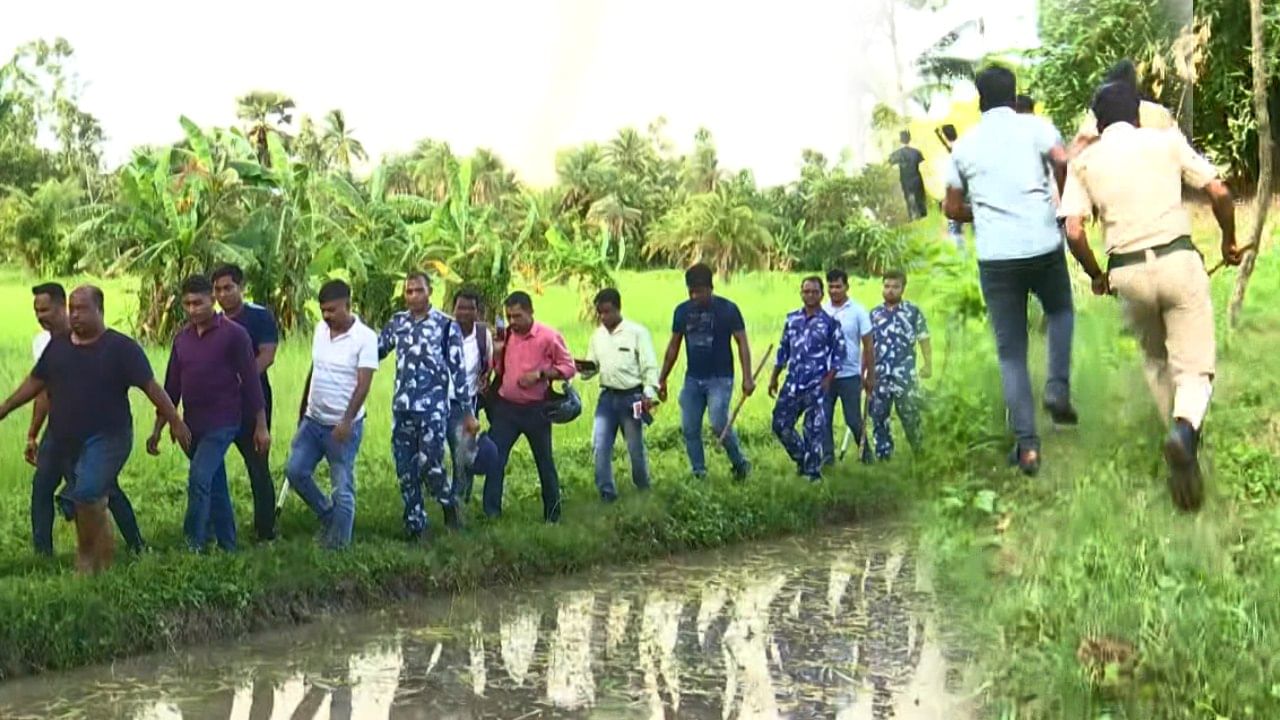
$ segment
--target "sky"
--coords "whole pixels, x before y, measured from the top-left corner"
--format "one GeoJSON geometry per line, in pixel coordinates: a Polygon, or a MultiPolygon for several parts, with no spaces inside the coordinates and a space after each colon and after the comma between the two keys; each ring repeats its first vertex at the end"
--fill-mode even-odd
{"type": "MultiPolygon", "coordinates": [[[[362,0],[358,2],[275,0],[221,0],[215,3],[180,3],[169,0],[43,0],[7,7],[0,28],[0,53],[37,38],[65,37],[77,51],[72,66],[82,86],[82,106],[101,120],[108,138],[105,158],[113,165],[126,159],[132,146],[176,140],[182,114],[202,125],[235,125],[235,98],[254,89],[283,91],[318,122],[330,108],[342,108],[349,126],[373,157],[411,149],[423,137],[443,139],[461,154],[483,145],[496,151],[524,180],[537,185],[553,182],[556,151],[589,140],[606,140],[628,124],[642,130],[659,115],[667,119],[667,136],[685,149],[699,125],[712,130],[725,169],[751,169],[764,185],[794,179],[803,147],[837,157],[848,147],[855,160],[868,160],[877,152],[869,141],[869,113],[878,100],[892,100],[897,84],[882,0],[362,0]]],[[[903,66],[953,26],[982,15],[986,33],[965,47],[976,52],[1033,46],[1035,0],[951,0],[938,12],[895,11],[903,66]]]]}

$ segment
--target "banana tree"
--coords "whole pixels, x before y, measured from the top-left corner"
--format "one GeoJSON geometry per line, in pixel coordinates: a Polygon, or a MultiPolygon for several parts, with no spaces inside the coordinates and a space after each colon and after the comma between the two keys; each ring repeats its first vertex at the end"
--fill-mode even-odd
{"type": "Polygon", "coordinates": [[[242,182],[236,167],[253,158],[252,149],[242,136],[224,132],[206,133],[184,116],[180,121],[186,137],[180,145],[139,152],[118,172],[118,197],[114,203],[98,208],[94,218],[78,227],[73,235],[85,234],[101,239],[81,262],[84,266],[114,255],[112,270],[128,270],[139,274],[138,312],[135,331],[144,339],[161,342],[171,336],[182,320],[175,287],[186,275],[208,271],[213,262],[231,260],[245,263],[250,258],[243,249],[225,242],[230,231],[243,225],[247,217],[245,199],[257,190],[242,182]]]}
{"type": "Polygon", "coordinates": [[[510,259],[515,256],[517,243],[506,239],[514,235],[499,209],[489,204],[474,203],[473,165],[470,159],[462,159],[448,179],[444,200],[434,208],[429,222],[414,228],[405,258],[407,266],[433,267],[450,283],[442,301],[449,303],[463,281],[474,287],[483,299],[486,313],[492,314],[500,307],[511,278],[510,259]]]}

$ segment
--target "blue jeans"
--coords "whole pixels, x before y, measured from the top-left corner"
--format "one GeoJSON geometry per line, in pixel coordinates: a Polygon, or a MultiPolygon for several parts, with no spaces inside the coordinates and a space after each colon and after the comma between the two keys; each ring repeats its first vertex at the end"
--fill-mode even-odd
{"type": "MultiPolygon", "coordinates": [[[[66,477],[69,489],[74,483],[75,464],[80,445],[76,443],[60,442],[46,433],[40,442],[37,457],[37,465],[33,478],[31,501],[31,517],[33,542],[36,552],[43,555],[53,555],[52,533],[55,514],[55,498],[59,483],[66,477]]],[[[108,507],[130,550],[137,552],[142,550],[144,543],[131,503],[122,489],[116,484],[108,495],[108,507]]],[[[69,520],[73,515],[73,507],[69,498],[62,497],[63,513],[69,520]]],[[[127,444],[131,445],[132,438],[131,434],[127,444]]]]}
{"type": "Polygon", "coordinates": [[[188,456],[190,460],[188,479],[188,502],[184,522],[184,531],[190,548],[198,552],[203,551],[207,543],[210,525],[219,547],[226,551],[234,551],[236,547],[236,530],[234,512],[229,493],[224,457],[240,433],[240,426],[225,426],[193,437],[188,456]]]}
{"type": "Polygon", "coordinates": [[[827,419],[823,440],[824,465],[834,462],[835,456],[834,419],[836,401],[840,402],[846,427],[853,431],[853,442],[860,446],[864,430],[860,402],[862,383],[860,377],[836,378],[824,399],[825,414],[827,419]]]}
{"type": "Polygon", "coordinates": [[[1044,400],[1051,402],[1069,401],[1071,352],[1074,318],[1071,287],[1064,252],[1060,249],[1044,255],[1024,259],[979,262],[981,287],[995,335],[1004,396],[1019,451],[1039,450],[1040,440],[1036,430],[1034,401],[1027,361],[1028,343],[1027,320],[1028,295],[1035,294],[1045,311],[1048,328],[1048,371],[1044,400]]]}
{"type": "Polygon", "coordinates": [[[528,441],[539,477],[545,522],[558,522],[561,512],[559,482],[552,444],[552,424],[545,414],[543,403],[520,405],[499,399],[487,410],[491,424],[489,436],[497,448],[499,460],[495,469],[487,475],[483,495],[483,510],[488,517],[500,516],[507,464],[510,452],[516,441],[523,435],[528,441]]]}
{"type": "Polygon", "coordinates": [[[342,444],[332,438],[333,426],[322,425],[307,417],[301,423],[294,437],[285,471],[286,479],[321,521],[324,531],[322,543],[326,546],[335,549],[345,547],[351,543],[356,505],[355,476],[355,461],[362,438],[363,419],[354,422],[350,437],[342,444]],[[328,461],[332,488],[331,497],[327,497],[320,491],[313,477],[314,471],[322,458],[328,461]]]}
{"type": "MultiPolygon", "coordinates": [[[[712,429],[717,439],[728,423],[734,383],[734,379],[730,377],[700,379],[686,377],[679,398],[683,436],[693,475],[701,476],[707,474],[702,437],[702,422],[704,413],[709,413],[712,429]]],[[[732,466],[736,472],[742,472],[749,468],[749,464],[742,452],[735,432],[730,430],[723,444],[732,466]]]]}
{"type": "Polygon", "coordinates": [[[643,398],[642,392],[603,389],[600,395],[594,418],[593,439],[595,482],[602,498],[607,501],[615,500],[618,493],[613,477],[612,456],[617,434],[621,428],[630,457],[632,478],[637,489],[648,490],[650,483],[647,454],[644,442],[644,422],[635,418],[632,405],[643,398]]]}

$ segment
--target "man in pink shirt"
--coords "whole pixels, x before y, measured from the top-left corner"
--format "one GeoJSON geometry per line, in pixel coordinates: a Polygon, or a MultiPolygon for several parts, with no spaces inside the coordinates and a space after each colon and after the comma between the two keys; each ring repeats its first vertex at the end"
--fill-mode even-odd
{"type": "Polygon", "coordinates": [[[500,516],[506,465],[512,447],[521,434],[527,439],[534,457],[541,486],[544,518],[548,522],[557,522],[560,515],[560,491],[552,444],[552,424],[545,411],[547,390],[551,381],[571,379],[575,373],[574,362],[561,335],[553,329],[534,321],[532,301],[527,293],[517,291],[508,296],[504,304],[508,326],[505,336],[496,339],[494,352],[498,399],[488,410],[491,425],[489,436],[497,446],[499,461],[486,478],[483,496],[483,510],[488,517],[500,516]]]}

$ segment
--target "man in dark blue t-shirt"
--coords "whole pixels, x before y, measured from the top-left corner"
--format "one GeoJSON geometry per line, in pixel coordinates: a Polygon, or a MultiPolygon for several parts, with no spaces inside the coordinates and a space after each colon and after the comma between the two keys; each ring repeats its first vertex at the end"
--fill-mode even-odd
{"type": "MultiPolygon", "coordinates": [[[[260,377],[268,428],[272,417],[273,398],[267,370],[274,362],[279,336],[277,324],[270,311],[260,305],[245,302],[243,297],[244,277],[242,269],[235,265],[224,265],[213,272],[214,296],[226,317],[241,325],[249,334],[260,377]]],[[[273,540],[276,533],[274,516],[275,494],[269,463],[269,453],[258,453],[254,443],[254,425],[250,416],[234,442],[244,461],[250,480],[254,504],[254,524],[257,537],[260,541],[273,540]]]]}
{"type": "MultiPolygon", "coordinates": [[[[0,404],[0,420],[45,391],[50,402],[45,451],[60,462],[56,472],[68,481],[61,497],[65,511],[75,518],[77,530],[77,569],[83,572],[96,572],[109,567],[115,538],[105,520],[108,498],[118,492],[118,478],[132,450],[133,424],[128,392],[132,386],[142,389],[185,452],[192,436],[163,389],[155,380],[144,350],[130,338],[106,327],[103,319],[104,299],[101,289],[85,285],[74,290],[69,297],[69,334],[54,336],[29,375],[9,399],[0,404]]],[[[141,538],[130,506],[120,517],[125,538],[141,538]]]]}
{"type": "MultiPolygon", "coordinates": [[[[742,390],[746,397],[754,392],[749,346],[741,313],[735,303],[713,294],[713,273],[707,265],[699,263],[688,269],[685,277],[690,299],[677,306],[673,315],[672,331],[659,381],[659,399],[665,402],[667,395],[667,380],[679,356],[681,343],[686,344],[688,357],[685,380],[679,399],[684,440],[694,476],[700,479],[706,476],[706,468],[702,438],[702,417],[709,412],[713,430],[718,437],[728,424],[735,372],[730,338],[737,342],[743,377],[742,390]]],[[[730,430],[723,443],[732,465],[735,478],[745,479],[752,467],[743,454],[735,433],[730,430]]]]}

